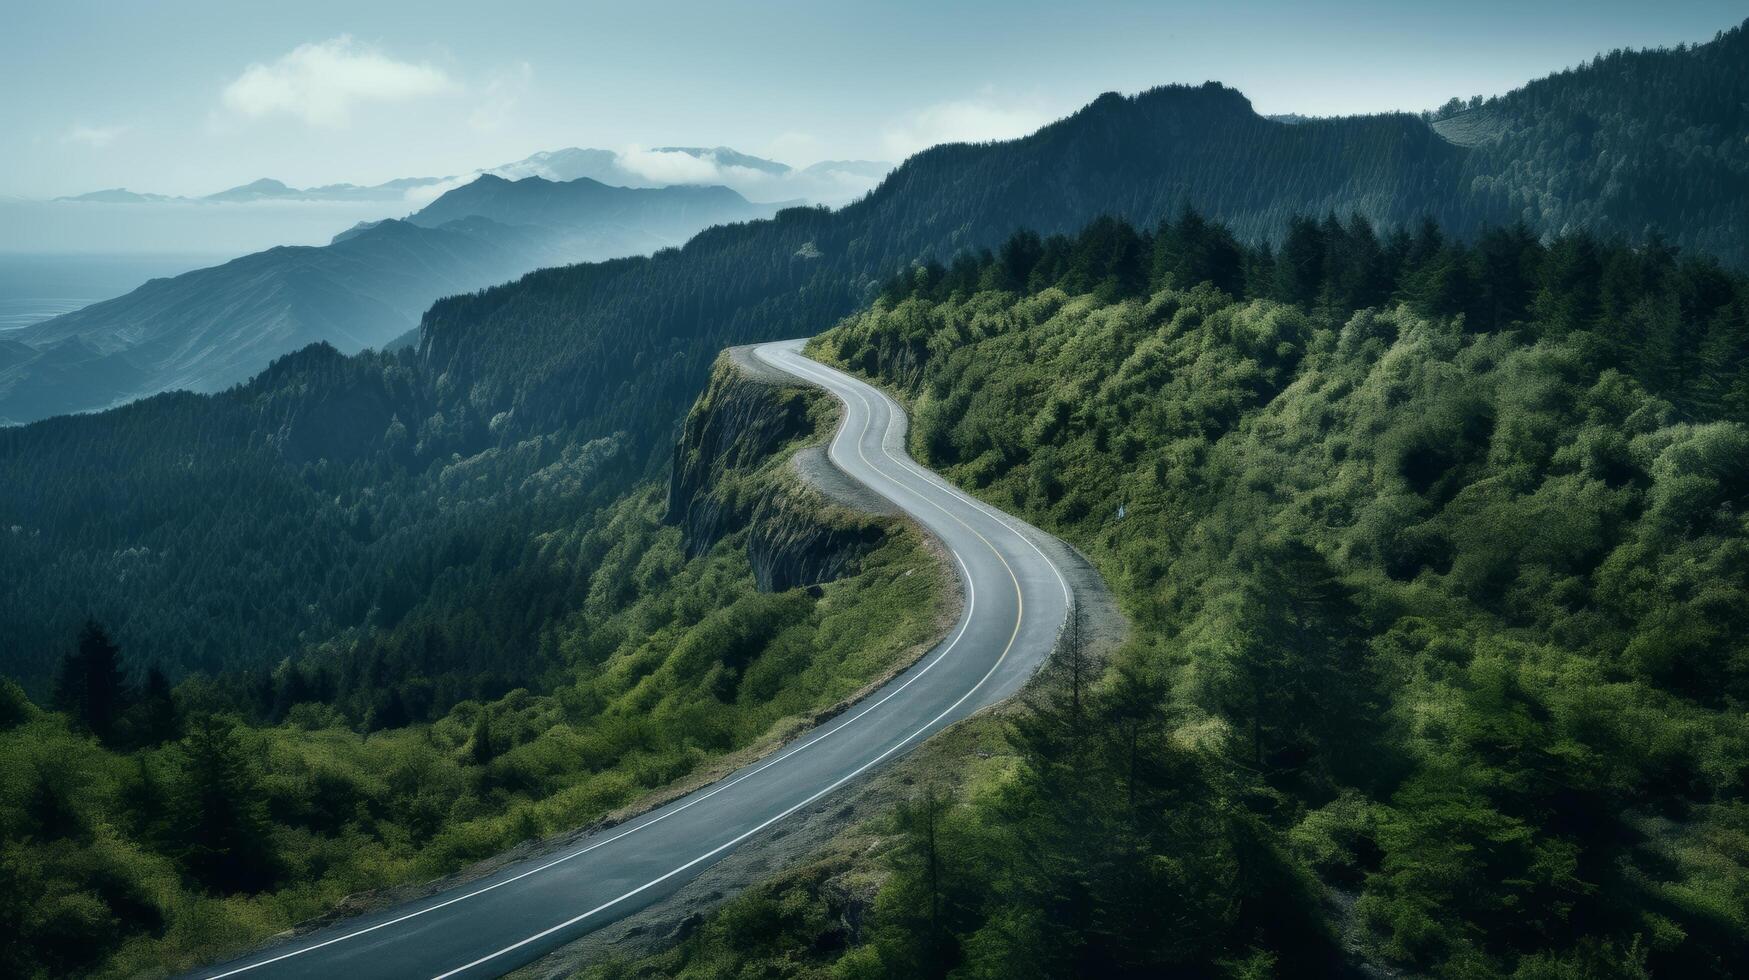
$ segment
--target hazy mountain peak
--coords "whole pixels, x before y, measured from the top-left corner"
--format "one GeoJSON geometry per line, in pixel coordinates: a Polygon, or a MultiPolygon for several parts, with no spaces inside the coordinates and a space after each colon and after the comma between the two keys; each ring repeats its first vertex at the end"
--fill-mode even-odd
{"type": "Polygon", "coordinates": [[[300,192],[278,180],[270,178],[262,178],[251,182],[206,196],[203,200],[224,202],[231,201],[245,201],[299,196],[300,192]]]}
{"type": "Polygon", "coordinates": [[[720,146],[707,148],[703,147],[666,146],[653,149],[653,153],[680,153],[700,159],[709,160],[722,167],[738,167],[778,176],[790,173],[792,168],[783,163],[743,153],[728,147],[720,146]]]}
{"type": "Polygon", "coordinates": [[[159,194],[134,192],[121,187],[90,192],[83,194],[58,198],[55,200],[103,203],[143,203],[176,200],[176,198],[159,194]]]}
{"type": "Polygon", "coordinates": [[[651,188],[678,185],[724,185],[741,194],[761,200],[777,199],[840,204],[866,191],[893,167],[889,162],[859,160],[827,160],[799,170],[781,162],[743,153],[730,147],[670,146],[624,153],[605,149],[574,146],[536,152],[519,160],[457,176],[397,178],[376,184],[339,182],[299,189],[275,178],[262,178],[211,194],[190,198],[135,192],[115,187],[57,200],[115,204],[170,202],[243,203],[266,201],[374,201],[417,204],[432,200],[441,193],[468,185],[484,177],[511,182],[532,177],[560,183],[586,179],[612,187],[651,188]],[[710,164],[705,174],[695,165],[684,175],[666,172],[667,168],[651,162],[662,154],[681,155],[710,164]]]}

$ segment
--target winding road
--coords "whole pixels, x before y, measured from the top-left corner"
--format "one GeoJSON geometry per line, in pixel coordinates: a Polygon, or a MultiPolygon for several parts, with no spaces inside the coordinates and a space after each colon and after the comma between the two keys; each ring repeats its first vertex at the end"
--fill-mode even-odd
{"type": "Polygon", "coordinates": [[[892,502],[938,537],[958,566],[967,600],[953,631],[921,660],[849,710],[762,759],[682,798],[556,852],[505,867],[494,874],[398,907],[336,923],[287,943],[190,976],[214,979],[232,977],[450,978],[499,976],[666,896],[739,845],[922,742],[956,720],[1016,693],[1049,654],[1068,609],[1070,590],[1060,571],[1021,529],[1026,525],[975,500],[912,461],[904,450],[906,417],[895,401],[873,387],[801,355],[802,340],[755,347],[753,355],[769,366],[831,391],[844,405],[843,421],[830,446],[830,459],[845,472],[892,502]]]}

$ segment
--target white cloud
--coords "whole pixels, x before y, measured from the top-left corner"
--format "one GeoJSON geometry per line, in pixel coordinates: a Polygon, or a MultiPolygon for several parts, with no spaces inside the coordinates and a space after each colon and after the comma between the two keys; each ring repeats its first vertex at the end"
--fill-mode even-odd
{"type": "Polygon", "coordinates": [[[891,159],[898,160],[931,146],[949,142],[975,142],[1010,139],[1029,134],[1050,121],[1055,115],[1038,105],[1003,100],[986,89],[976,97],[930,105],[887,127],[883,133],[883,142],[891,159]]]}
{"type": "Polygon", "coordinates": [[[618,167],[656,185],[720,183],[723,178],[722,170],[712,156],[695,156],[686,153],[646,150],[634,145],[622,152],[617,161],[618,167]]]}
{"type": "Polygon", "coordinates": [[[404,192],[404,198],[408,203],[423,207],[449,191],[470,183],[481,175],[476,171],[468,174],[449,178],[426,185],[410,187],[404,192]]]}
{"type": "Polygon", "coordinates": [[[316,126],[346,125],[355,106],[367,102],[397,102],[449,93],[460,88],[442,70],[428,65],[398,61],[346,34],[326,41],[301,45],[269,64],[252,64],[221,93],[224,106],[251,119],[285,112],[316,126]]]}
{"type": "Polygon", "coordinates": [[[63,137],[63,142],[76,143],[99,149],[106,147],[128,131],[131,127],[125,125],[109,126],[90,126],[82,124],[74,124],[63,137]]]}

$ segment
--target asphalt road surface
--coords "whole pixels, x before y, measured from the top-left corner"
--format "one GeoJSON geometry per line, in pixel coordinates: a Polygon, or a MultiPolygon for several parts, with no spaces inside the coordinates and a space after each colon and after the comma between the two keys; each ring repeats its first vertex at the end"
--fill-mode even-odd
{"type": "Polygon", "coordinates": [[[883,392],[801,355],[801,340],[765,344],[753,352],[762,362],[831,391],[844,405],[844,420],[829,449],[832,462],[915,518],[941,540],[957,565],[967,597],[959,622],[937,648],[863,701],[767,757],[683,798],[559,851],[505,867],[494,874],[398,907],[342,921],[276,947],[190,975],[197,977],[449,978],[499,976],[664,897],[745,841],[896,757],[952,722],[1015,693],[1048,656],[1067,613],[1070,592],[1058,568],[1020,532],[1021,522],[974,500],[912,461],[904,451],[905,413],[883,392]]]}

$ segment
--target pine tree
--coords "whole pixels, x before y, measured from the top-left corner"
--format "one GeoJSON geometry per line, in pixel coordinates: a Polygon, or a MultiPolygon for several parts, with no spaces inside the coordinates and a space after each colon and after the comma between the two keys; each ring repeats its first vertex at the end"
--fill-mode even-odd
{"type": "Polygon", "coordinates": [[[171,687],[166,676],[158,666],[149,669],[140,701],[134,712],[137,722],[137,729],[133,736],[140,745],[156,745],[176,739],[179,734],[179,718],[171,687]]]}
{"type": "Polygon", "coordinates": [[[1043,244],[1037,233],[1030,231],[1022,231],[1009,238],[1000,249],[999,260],[994,266],[1001,272],[997,289],[1018,290],[1025,289],[1032,272],[1043,255],[1043,244]]]}
{"type": "Polygon", "coordinates": [[[411,722],[411,716],[399,688],[391,688],[381,709],[375,714],[373,726],[374,730],[394,729],[404,727],[411,722]]]}
{"type": "Polygon", "coordinates": [[[46,841],[70,838],[83,838],[86,834],[85,822],[72,803],[68,773],[45,765],[38,765],[24,807],[28,833],[38,841],[46,841]]]}
{"type": "Polygon", "coordinates": [[[1526,318],[1534,295],[1536,270],[1542,248],[1528,227],[1521,222],[1507,229],[1492,229],[1483,235],[1477,245],[1480,274],[1477,284],[1480,295],[1474,306],[1477,322],[1471,327],[1496,332],[1526,318]]]}
{"type": "Polygon", "coordinates": [[[1316,303],[1323,287],[1326,243],[1324,232],[1316,220],[1304,217],[1296,217],[1291,220],[1288,232],[1275,263],[1275,276],[1274,297],[1280,301],[1309,307],[1316,303]]]}
{"type": "Polygon", "coordinates": [[[1250,762],[1263,769],[1296,769],[1304,764],[1318,745],[1340,744],[1343,731],[1366,722],[1358,708],[1366,703],[1367,677],[1358,638],[1366,635],[1354,597],[1322,554],[1295,538],[1262,545],[1250,558],[1257,584],[1245,609],[1243,631],[1229,658],[1224,693],[1218,697],[1229,717],[1240,723],[1248,738],[1250,762]]]}
{"type": "Polygon", "coordinates": [[[9,678],[0,678],[0,732],[6,731],[28,720],[34,712],[34,708],[21,686],[9,678]]]}
{"type": "Polygon", "coordinates": [[[498,749],[493,741],[492,736],[489,712],[483,708],[477,714],[470,747],[470,757],[475,765],[486,765],[498,756],[498,749]]]}
{"type": "Polygon", "coordinates": [[[128,706],[129,694],[120,661],[120,649],[95,620],[87,620],[79,635],[76,649],[63,660],[55,687],[55,706],[70,716],[75,725],[107,743],[114,738],[117,721],[128,706]]]}
{"type": "Polygon", "coordinates": [[[917,965],[924,975],[943,976],[952,968],[958,956],[957,941],[949,927],[951,895],[948,843],[944,840],[944,817],[950,801],[934,784],[927,784],[917,798],[901,805],[897,815],[899,824],[906,836],[906,857],[909,871],[921,891],[926,908],[922,910],[924,942],[915,952],[918,956],[917,965]]]}
{"type": "Polygon", "coordinates": [[[181,863],[191,876],[218,893],[257,892],[270,886],[276,878],[277,862],[272,852],[264,801],[258,775],[229,722],[203,714],[192,721],[182,746],[182,770],[174,806],[181,863]]]}

